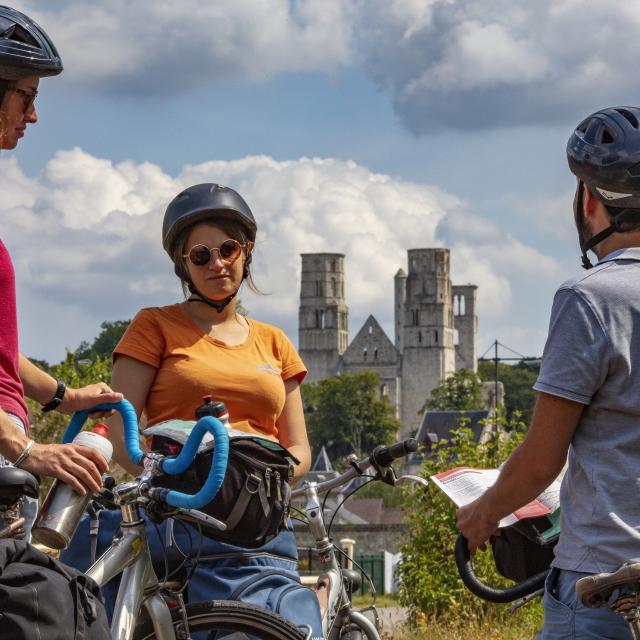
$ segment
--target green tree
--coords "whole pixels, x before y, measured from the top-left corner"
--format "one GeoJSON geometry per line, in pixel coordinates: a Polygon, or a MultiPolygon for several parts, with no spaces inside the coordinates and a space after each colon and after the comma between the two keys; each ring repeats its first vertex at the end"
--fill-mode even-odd
{"type": "Polygon", "coordinates": [[[484,408],[484,400],[482,394],[482,385],[480,380],[474,372],[462,369],[448,377],[437,387],[432,390],[430,397],[420,409],[421,414],[427,409],[440,410],[470,411],[484,408]]]}
{"type": "Polygon", "coordinates": [[[324,445],[331,460],[335,460],[354,452],[359,455],[371,449],[378,444],[385,444],[393,441],[400,427],[400,423],[395,417],[395,409],[386,396],[380,396],[380,384],[378,374],[369,370],[353,374],[343,374],[317,382],[302,385],[302,392],[310,441],[315,454],[324,445]]]}
{"type": "MultiPolygon", "coordinates": [[[[407,498],[406,519],[410,527],[401,545],[402,559],[399,569],[401,602],[408,607],[414,621],[427,624],[430,619],[448,617],[457,623],[474,622],[485,616],[503,620],[511,615],[507,607],[493,605],[474,596],[465,588],[458,574],[453,551],[458,534],[455,524],[455,505],[444,493],[431,484],[429,490],[413,489],[407,498]]],[[[508,421],[499,415],[500,428],[487,443],[479,444],[470,430],[464,426],[453,432],[451,440],[441,440],[432,451],[432,455],[423,463],[422,476],[428,478],[435,473],[458,466],[467,466],[479,468],[497,468],[524,438],[525,424],[518,421],[508,421]]],[[[474,559],[474,567],[481,580],[498,587],[511,584],[496,573],[491,551],[477,553],[474,559]]],[[[523,615],[541,617],[541,608],[539,602],[524,607],[523,615]]],[[[463,418],[460,425],[469,421],[463,418]]]]}
{"type": "Polygon", "coordinates": [[[129,325],[131,320],[118,320],[116,321],[105,321],[100,324],[101,330],[97,337],[90,343],[84,340],[76,350],[74,355],[77,360],[93,360],[97,358],[110,358],[115,347],[129,325]]]}
{"type": "MultiPolygon", "coordinates": [[[[531,418],[536,398],[536,392],[532,389],[539,372],[539,366],[532,366],[523,362],[513,365],[498,362],[498,380],[503,383],[505,395],[505,406],[506,412],[509,417],[519,414],[524,422],[528,424],[531,418]]],[[[495,363],[490,361],[480,361],[478,368],[478,374],[481,380],[494,382],[495,378],[495,363]]]]}

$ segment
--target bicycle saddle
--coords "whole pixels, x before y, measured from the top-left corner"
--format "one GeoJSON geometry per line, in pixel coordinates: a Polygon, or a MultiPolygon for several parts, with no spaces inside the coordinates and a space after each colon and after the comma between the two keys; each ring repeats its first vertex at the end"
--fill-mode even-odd
{"type": "Polygon", "coordinates": [[[584,605],[591,608],[606,606],[611,595],[616,588],[629,587],[636,593],[640,592],[640,562],[634,563],[625,563],[613,573],[601,573],[579,579],[576,584],[576,593],[584,605]]]}
{"type": "Polygon", "coordinates": [[[15,501],[19,496],[24,495],[30,497],[37,498],[39,491],[39,480],[32,474],[22,469],[14,467],[0,467],[0,500],[12,499],[15,501]]]}

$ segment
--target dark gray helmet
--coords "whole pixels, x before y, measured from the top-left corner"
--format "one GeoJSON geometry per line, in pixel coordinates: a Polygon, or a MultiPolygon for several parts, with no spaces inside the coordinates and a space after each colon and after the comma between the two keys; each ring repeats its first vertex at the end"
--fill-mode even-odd
{"type": "Polygon", "coordinates": [[[243,225],[250,241],[254,243],[257,229],[256,221],[249,207],[242,197],[233,189],[213,183],[204,183],[189,187],[176,196],[167,207],[164,217],[163,226],[163,248],[171,255],[174,241],[180,232],[186,227],[205,220],[226,219],[236,221],[243,225]]]}
{"type": "Polygon", "coordinates": [[[567,146],[567,156],[571,171],[588,186],[593,195],[606,205],[623,208],[640,208],[640,109],[636,107],[616,107],[601,110],[591,115],[581,122],[570,137],[567,146]]]}
{"type": "Polygon", "coordinates": [[[582,254],[582,266],[587,269],[593,267],[586,253],[612,234],[628,230],[630,223],[634,228],[640,221],[640,109],[636,107],[615,107],[601,110],[589,116],[578,125],[567,143],[567,154],[569,167],[579,180],[574,205],[574,211],[582,254]],[[611,217],[611,225],[589,238],[584,232],[583,184],[587,186],[590,192],[605,205],[611,217]]]}
{"type": "Polygon", "coordinates": [[[35,75],[40,77],[57,75],[62,72],[63,67],[61,59],[53,43],[44,30],[28,16],[16,10],[6,6],[0,5],[0,78],[4,80],[18,80],[26,76],[35,75]]]}

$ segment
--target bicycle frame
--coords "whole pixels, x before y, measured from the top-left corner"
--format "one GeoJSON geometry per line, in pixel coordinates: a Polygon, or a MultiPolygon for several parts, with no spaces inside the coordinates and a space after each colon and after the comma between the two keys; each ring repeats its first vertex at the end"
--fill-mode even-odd
{"type": "Polygon", "coordinates": [[[308,521],[309,528],[314,538],[320,561],[323,571],[318,578],[316,585],[316,593],[320,604],[324,635],[329,640],[339,639],[341,629],[351,622],[361,628],[370,640],[378,640],[380,636],[376,626],[362,614],[352,609],[350,598],[345,586],[340,565],[336,554],[334,545],[328,537],[318,493],[319,486],[324,490],[343,484],[356,475],[348,472],[335,480],[319,485],[314,482],[306,483],[302,489],[293,493],[298,496],[302,491],[306,498],[306,504],[304,508],[308,521]],[[334,482],[338,483],[329,488],[325,486],[334,482]],[[346,474],[350,476],[345,479],[346,474]]]}
{"type": "MultiPolygon", "coordinates": [[[[145,522],[137,505],[123,504],[121,508],[123,518],[121,523],[122,537],[113,541],[111,545],[103,554],[86,572],[100,587],[122,572],[122,577],[116,600],[111,627],[111,636],[113,640],[132,640],[139,612],[144,604],[150,616],[158,640],[175,640],[175,634],[168,605],[160,593],[160,584],[153,568],[147,538],[145,522]]],[[[122,494],[137,487],[136,481],[118,487],[118,493],[122,494]]]]}

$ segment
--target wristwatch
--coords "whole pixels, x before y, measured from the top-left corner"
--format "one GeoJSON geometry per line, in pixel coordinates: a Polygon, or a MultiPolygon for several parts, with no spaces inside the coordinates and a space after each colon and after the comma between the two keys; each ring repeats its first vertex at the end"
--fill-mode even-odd
{"type": "Polygon", "coordinates": [[[56,379],[57,385],[56,391],[54,397],[47,403],[43,405],[41,410],[44,412],[49,412],[58,408],[58,407],[62,402],[66,389],[65,383],[58,379],[56,379]]]}

